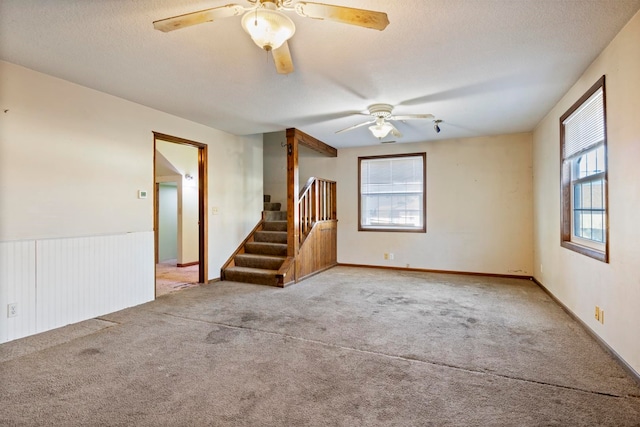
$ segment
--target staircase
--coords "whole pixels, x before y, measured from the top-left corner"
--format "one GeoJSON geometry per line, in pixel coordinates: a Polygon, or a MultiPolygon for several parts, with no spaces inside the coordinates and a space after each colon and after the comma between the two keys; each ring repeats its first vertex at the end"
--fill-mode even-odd
{"type": "Polygon", "coordinates": [[[220,276],[225,280],[275,286],[281,286],[279,282],[278,271],[285,261],[287,256],[287,211],[281,211],[281,203],[271,203],[269,195],[264,195],[263,220],[234,256],[233,261],[229,267],[223,269],[220,276]]]}
{"type": "Polygon", "coordinates": [[[336,182],[311,176],[298,195],[292,215],[280,210],[280,203],[271,203],[269,195],[264,196],[262,218],[221,268],[220,276],[221,280],[259,284],[282,287],[290,285],[332,267],[337,264],[337,225],[336,202],[336,182]]]}

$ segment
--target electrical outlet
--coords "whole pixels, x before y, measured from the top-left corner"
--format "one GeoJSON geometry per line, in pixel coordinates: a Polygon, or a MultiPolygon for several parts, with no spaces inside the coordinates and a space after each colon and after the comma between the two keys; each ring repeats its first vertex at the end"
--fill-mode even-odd
{"type": "Polygon", "coordinates": [[[601,324],[604,324],[604,310],[601,310],[600,312],[600,316],[599,320],[601,324]]]}
{"type": "Polygon", "coordinates": [[[17,303],[9,303],[7,307],[7,317],[16,317],[18,313],[17,312],[17,303]]]}
{"type": "Polygon", "coordinates": [[[599,306],[595,306],[595,319],[599,321],[600,319],[600,310],[599,306]]]}
{"type": "Polygon", "coordinates": [[[389,259],[389,255],[388,253],[384,253],[384,255],[383,255],[385,260],[389,260],[390,258],[389,259]]]}
{"type": "Polygon", "coordinates": [[[394,254],[392,253],[387,254],[389,255],[389,258],[387,259],[392,260],[394,259],[394,254]]]}

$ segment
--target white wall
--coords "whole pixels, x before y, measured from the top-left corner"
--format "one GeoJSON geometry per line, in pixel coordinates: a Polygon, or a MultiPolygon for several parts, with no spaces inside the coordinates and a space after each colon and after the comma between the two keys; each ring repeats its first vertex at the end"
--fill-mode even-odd
{"type": "MultiPolygon", "coordinates": [[[[19,338],[24,330],[34,331],[21,325],[30,321],[27,315],[11,318],[12,330],[21,332],[8,338],[9,322],[5,314],[8,303],[17,302],[21,308],[33,307],[36,300],[33,292],[14,288],[33,284],[53,283],[53,295],[67,291],[55,288],[68,283],[79,283],[71,271],[55,278],[32,273],[36,262],[36,245],[61,246],[60,262],[99,265],[105,250],[122,249],[149,261],[123,265],[124,277],[113,277],[113,282],[93,281],[90,275],[84,284],[100,286],[82,302],[91,310],[73,310],[75,317],[54,316],[69,308],[63,300],[37,298],[37,310],[50,313],[57,321],[37,326],[39,331],[58,326],[60,320],[74,322],[153,299],[154,294],[153,215],[153,130],[203,143],[209,146],[208,166],[209,206],[218,207],[219,215],[209,215],[209,279],[219,277],[219,268],[259,220],[262,207],[262,135],[235,136],[22,67],[0,61],[0,106],[8,113],[0,113],[0,234],[2,270],[0,277],[0,340],[19,338]],[[67,239],[80,239],[80,243],[89,245],[90,258],[73,261],[77,251],[73,245],[61,245],[67,239]],[[148,199],[137,199],[138,190],[147,190],[148,199]],[[130,299],[116,299],[123,287],[130,299]],[[116,302],[110,305],[101,304],[104,299],[116,302]],[[114,236],[115,242],[100,236],[114,236]],[[132,240],[127,236],[140,236],[132,240]]],[[[38,265],[46,265],[51,260],[38,258],[38,265]]]]}
{"type": "Polygon", "coordinates": [[[65,238],[0,242],[0,306],[4,309],[0,315],[0,343],[62,326],[149,301],[154,298],[153,232],[132,232],[131,233],[65,238]],[[7,317],[6,304],[16,304],[18,314],[14,317],[7,317]]]}
{"type": "Polygon", "coordinates": [[[160,183],[158,193],[158,262],[177,259],[178,255],[178,194],[177,183],[160,183]]]}
{"type": "MultiPolygon", "coordinates": [[[[178,205],[177,216],[178,237],[177,244],[177,264],[186,264],[199,261],[199,206],[198,175],[198,149],[192,146],[164,141],[156,139],[156,150],[162,154],[181,175],[177,183],[177,201],[178,205]],[[192,176],[190,180],[186,178],[187,175],[192,176]]],[[[159,177],[156,169],[156,181],[161,181],[163,177],[159,177]]]]}
{"type": "Polygon", "coordinates": [[[636,372],[640,372],[640,337],[638,327],[640,323],[640,277],[638,266],[640,259],[640,229],[638,222],[640,215],[640,169],[637,164],[640,158],[640,12],[627,25],[592,64],[569,91],[538,125],[534,133],[534,268],[534,276],[618,353],[636,372]],[[602,76],[606,75],[606,99],[608,143],[608,163],[610,264],[606,264],[560,247],[560,200],[559,117],[602,76]],[[594,308],[597,304],[605,311],[605,323],[601,324],[594,320],[594,308]]]}
{"type": "Polygon", "coordinates": [[[339,150],[335,172],[328,171],[328,175],[335,173],[338,191],[338,261],[342,263],[440,270],[530,276],[532,272],[532,171],[531,134],[510,135],[407,144],[390,144],[339,150]],[[357,182],[358,156],[427,152],[427,233],[375,232],[358,232],[357,182]],[[394,253],[394,260],[384,260],[384,253],[394,253]]]}
{"type": "Polygon", "coordinates": [[[0,343],[36,333],[37,328],[36,319],[36,241],[22,241],[20,242],[0,242],[0,343]],[[14,317],[7,317],[7,304],[17,304],[18,315],[14,317]]]}

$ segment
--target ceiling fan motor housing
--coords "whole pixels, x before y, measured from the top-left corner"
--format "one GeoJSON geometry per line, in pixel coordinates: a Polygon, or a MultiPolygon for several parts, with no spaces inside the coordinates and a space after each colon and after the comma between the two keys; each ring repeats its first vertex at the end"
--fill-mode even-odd
{"type": "Polygon", "coordinates": [[[390,116],[392,112],[393,108],[393,106],[389,104],[374,104],[369,107],[369,112],[372,116],[382,118],[386,118],[390,116]]]}

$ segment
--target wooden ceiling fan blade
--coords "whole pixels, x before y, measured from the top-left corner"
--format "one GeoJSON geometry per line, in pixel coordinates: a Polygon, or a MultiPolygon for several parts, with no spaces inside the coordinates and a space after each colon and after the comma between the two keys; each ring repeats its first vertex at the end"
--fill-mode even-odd
{"type": "Polygon", "coordinates": [[[367,125],[372,124],[376,122],[376,120],[373,120],[369,121],[352,126],[335,132],[337,134],[353,130],[357,128],[362,127],[367,125]]]}
{"type": "Polygon", "coordinates": [[[163,32],[167,32],[203,23],[238,15],[244,13],[246,9],[242,6],[235,4],[229,4],[224,6],[203,10],[163,19],[153,22],[154,28],[163,32]]]}
{"type": "Polygon", "coordinates": [[[279,48],[272,50],[273,58],[275,63],[276,69],[279,74],[288,74],[293,72],[294,68],[290,51],[288,44],[289,43],[285,41],[279,48]]]}
{"type": "Polygon", "coordinates": [[[388,17],[386,13],[361,9],[330,5],[321,3],[303,2],[299,2],[295,4],[295,10],[300,16],[323,20],[325,19],[382,31],[386,28],[389,23],[388,17]]]}
{"type": "Polygon", "coordinates": [[[390,134],[397,138],[401,138],[403,135],[393,124],[389,123],[390,124],[392,128],[390,132],[390,134]]]}
{"type": "Polygon", "coordinates": [[[402,121],[406,120],[427,119],[434,119],[435,117],[434,115],[430,114],[416,114],[414,115],[394,115],[389,117],[388,119],[391,120],[397,120],[402,121]]]}

